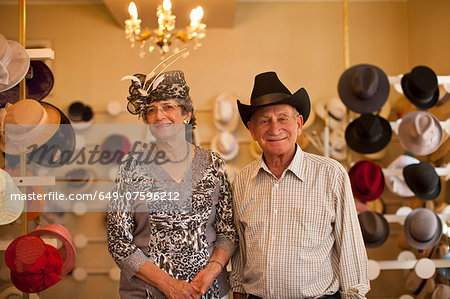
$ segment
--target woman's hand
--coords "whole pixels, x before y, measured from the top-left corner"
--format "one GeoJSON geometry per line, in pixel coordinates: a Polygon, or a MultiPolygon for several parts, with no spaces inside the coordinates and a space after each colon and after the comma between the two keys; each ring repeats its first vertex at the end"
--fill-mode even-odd
{"type": "Polygon", "coordinates": [[[208,263],[195,277],[192,281],[191,284],[192,285],[199,289],[201,294],[204,295],[208,290],[212,284],[215,278],[219,275],[222,270],[222,266],[220,264],[216,263],[208,263]]]}
{"type": "Polygon", "coordinates": [[[202,296],[198,287],[184,281],[171,278],[166,285],[160,289],[165,294],[167,298],[172,299],[189,299],[194,298],[198,299],[202,296]]]}

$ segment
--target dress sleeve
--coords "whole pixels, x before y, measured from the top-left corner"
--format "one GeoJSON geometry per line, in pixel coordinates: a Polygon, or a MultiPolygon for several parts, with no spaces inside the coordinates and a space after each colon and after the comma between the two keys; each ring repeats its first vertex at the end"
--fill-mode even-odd
{"type": "Polygon", "coordinates": [[[339,278],[340,284],[340,292],[342,298],[365,298],[366,293],[370,290],[370,286],[368,276],[368,259],[358,219],[353,197],[350,181],[347,172],[340,164],[340,169],[334,182],[335,205],[336,209],[335,236],[335,246],[333,254],[333,267],[339,278]]]}
{"type": "Polygon", "coordinates": [[[135,226],[135,220],[133,210],[133,196],[128,197],[131,200],[127,200],[127,193],[130,194],[138,190],[137,183],[133,179],[133,175],[137,162],[128,157],[127,163],[122,163],[116,178],[113,191],[108,205],[107,218],[107,230],[108,250],[116,263],[129,280],[135,275],[142,265],[149,261],[144,253],[133,243],[133,233],[135,226]]]}
{"type": "Polygon", "coordinates": [[[232,197],[232,192],[224,162],[221,157],[213,153],[213,160],[216,168],[219,181],[219,190],[217,210],[213,226],[216,232],[216,238],[215,247],[224,249],[229,254],[230,258],[234,253],[237,247],[238,239],[237,233],[233,218],[232,197]]]}

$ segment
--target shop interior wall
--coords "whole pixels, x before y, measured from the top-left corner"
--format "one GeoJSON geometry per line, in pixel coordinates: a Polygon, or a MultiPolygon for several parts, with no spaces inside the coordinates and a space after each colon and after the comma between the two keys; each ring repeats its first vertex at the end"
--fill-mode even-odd
{"type": "MultiPolygon", "coordinates": [[[[337,96],[337,82],[344,69],[343,16],[342,3],[338,1],[264,3],[238,2],[234,28],[209,28],[200,48],[191,52],[187,59],[179,60],[172,68],[185,71],[197,113],[199,137],[206,148],[217,131],[213,124],[212,108],[216,97],[223,92],[232,92],[242,101],[248,104],[255,74],[270,70],[275,70],[292,93],[305,86],[313,104],[337,96]]],[[[125,107],[129,84],[119,80],[123,76],[140,72],[146,74],[160,61],[159,54],[149,54],[139,59],[137,48],[132,49],[124,36],[123,28],[116,23],[103,4],[82,4],[78,5],[29,5],[27,9],[27,46],[46,46],[55,50],[55,59],[48,62],[56,79],[53,90],[46,100],[64,110],[74,101],[82,101],[91,105],[96,113],[96,123],[117,125],[141,122],[126,113],[114,118],[105,113],[107,102],[114,100],[120,101],[125,107]]],[[[350,64],[370,63],[378,66],[391,76],[407,72],[417,63],[428,63],[440,74],[450,74],[448,59],[450,41],[446,37],[450,29],[447,21],[443,21],[446,27],[433,26],[437,15],[442,20],[449,9],[448,1],[415,1],[349,1],[350,64]]],[[[71,294],[70,298],[117,298],[117,283],[101,275],[92,275],[83,284],[68,276],[62,282],[42,293],[42,298],[56,298],[61,294],[71,294]]],[[[385,271],[372,285],[371,298],[394,298],[405,292],[403,271],[385,271]]],[[[89,213],[82,217],[67,215],[67,224],[73,235],[80,233],[92,236],[105,236],[104,218],[102,213],[89,213]]],[[[77,267],[109,269],[113,264],[104,244],[91,244],[78,252],[77,267]]],[[[0,5],[0,32],[8,38],[18,40],[18,7],[14,5],[0,5]]],[[[239,156],[228,163],[240,168],[252,160],[249,150],[250,135],[240,123],[234,134],[240,142],[239,156]]],[[[377,250],[369,250],[369,255],[376,259],[394,259],[399,251],[394,237],[377,250]]],[[[20,228],[12,225],[0,229],[10,235],[20,234],[20,228]]],[[[386,159],[391,160],[402,151],[395,146],[386,159]]],[[[392,90],[389,99],[394,104],[401,96],[392,90]]],[[[317,118],[313,128],[320,130],[323,126],[317,118]]]]}

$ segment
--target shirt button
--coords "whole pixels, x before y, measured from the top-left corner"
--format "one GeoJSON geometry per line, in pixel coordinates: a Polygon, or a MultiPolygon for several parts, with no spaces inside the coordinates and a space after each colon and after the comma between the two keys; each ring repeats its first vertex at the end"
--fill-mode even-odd
{"type": "Polygon", "coordinates": [[[276,188],[278,188],[278,183],[273,186],[276,188]]]}
{"type": "Polygon", "coordinates": [[[276,208],[274,211],[275,215],[277,212],[276,208]]]}

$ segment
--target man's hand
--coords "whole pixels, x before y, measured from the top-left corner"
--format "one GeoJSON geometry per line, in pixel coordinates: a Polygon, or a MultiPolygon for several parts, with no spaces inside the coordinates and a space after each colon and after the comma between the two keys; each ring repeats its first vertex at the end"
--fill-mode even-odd
{"type": "Polygon", "coordinates": [[[200,290],[200,293],[203,295],[207,292],[214,280],[220,273],[222,271],[222,267],[217,263],[208,263],[195,277],[192,281],[191,284],[200,290]]]}

